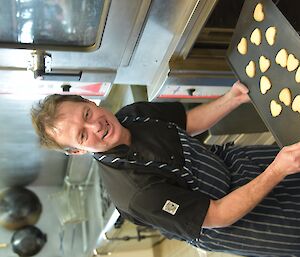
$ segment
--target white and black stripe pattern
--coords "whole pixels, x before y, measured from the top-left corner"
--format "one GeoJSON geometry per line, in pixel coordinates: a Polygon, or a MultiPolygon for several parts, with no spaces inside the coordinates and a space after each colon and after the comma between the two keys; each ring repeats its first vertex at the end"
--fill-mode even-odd
{"type": "Polygon", "coordinates": [[[183,152],[185,159],[185,164],[184,169],[189,175],[185,177],[187,183],[188,182],[191,189],[199,191],[213,199],[218,199],[224,196],[229,193],[230,187],[230,173],[226,167],[224,163],[219,157],[207,150],[207,148],[200,144],[198,140],[188,136],[184,130],[177,128],[182,146],[183,152]]]}
{"type": "MultiPolygon", "coordinates": [[[[202,229],[200,237],[195,240],[191,243],[204,249],[209,250],[230,252],[246,256],[300,256],[300,174],[296,174],[288,177],[273,190],[256,208],[243,218],[231,226],[226,228],[210,229],[202,229]]],[[[225,146],[213,146],[211,150],[223,160],[228,170],[231,175],[230,190],[233,190],[249,182],[263,171],[272,161],[278,152],[278,147],[272,146],[260,146],[234,147],[229,144],[225,146]]],[[[203,155],[198,155],[193,159],[201,159],[203,155]]],[[[215,184],[220,185],[220,181],[216,179],[215,184]]],[[[192,165],[197,166],[197,162],[192,161],[192,165]]],[[[190,143],[194,143],[194,139],[189,139],[190,143]]],[[[209,194],[216,189],[212,187],[209,194]]],[[[199,191],[203,192],[203,188],[199,191]]]]}

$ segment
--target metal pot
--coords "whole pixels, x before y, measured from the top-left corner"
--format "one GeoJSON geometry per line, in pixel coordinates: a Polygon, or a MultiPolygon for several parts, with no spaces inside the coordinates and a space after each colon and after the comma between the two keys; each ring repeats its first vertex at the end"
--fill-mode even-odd
{"type": "Polygon", "coordinates": [[[15,231],[11,239],[11,243],[13,251],[19,255],[21,257],[29,257],[34,255],[38,253],[42,249],[44,245],[47,241],[47,236],[41,230],[34,226],[27,226],[17,231],[15,231]]]}
{"type": "Polygon", "coordinates": [[[10,244],[6,243],[2,243],[0,244],[0,248],[6,248],[10,246],[8,245],[11,245],[13,252],[17,254],[21,257],[30,257],[36,255],[42,249],[44,245],[47,241],[47,236],[41,230],[34,226],[27,226],[21,229],[20,229],[13,233],[10,244]]]}
{"type": "Polygon", "coordinates": [[[8,229],[13,230],[19,229],[25,226],[30,225],[34,225],[39,219],[40,215],[42,211],[42,206],[40,201],[36,194],[28,189],[21,187],[11,187],[0,192],[0,225],[8,229]]]}

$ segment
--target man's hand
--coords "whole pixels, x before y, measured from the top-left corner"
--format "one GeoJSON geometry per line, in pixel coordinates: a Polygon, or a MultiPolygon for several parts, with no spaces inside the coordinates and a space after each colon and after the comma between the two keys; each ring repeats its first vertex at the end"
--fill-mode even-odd
{"type": "Polygon", "coordinates": [[[300,142],[297,143],[289,146],[283,147],[276,157],[274,161],[271,163],[270,168],[275,173],[280,174],[284,177],[288,175],[300,172],[300,142]]]}
{"type": "Polygon", "coordinates": [[[187,126],[186,131],[191,135],[195,135],[201,133],[206,130],[210,128],[224,117],[233,110],[242,104],[250,101],[248,94],[248,88],[239,81],[236,81],[233,85],[229,91],[224,95],[213,101],[209,103],[201,105],[192,109],[187,112],[187,126]]]}
{"type": "Polygon", "coordinates": [[[243,104],[241,103],[246,103],[250,101],[249,95],[248,94],[249,90],[244,84],[239,81],[236,81],[233,85],[228,93],[227,93],[231,99],[236,100],[238,103],[243,104]]]}

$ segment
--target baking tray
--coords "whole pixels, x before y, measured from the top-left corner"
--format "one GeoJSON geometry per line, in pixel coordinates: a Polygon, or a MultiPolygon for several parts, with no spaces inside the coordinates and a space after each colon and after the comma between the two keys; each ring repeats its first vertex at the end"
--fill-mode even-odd
{"type": "Polygon", "coordinates": [[[244,83],[249,89],[249,95],[257,111],[280,147],[292,144],[300,141],[300,114],[292,110],[291,106],[288,107],[281,103],[278,96],[281,89],[288,87],[292,94],[292,101],[300,92],[300,83],[295,82],[295,76],[297,69],[291,73],[285,68],[283,68],[275,62],[275,58],[279,50],[283,48],[287,50],[288,54],[294,54],[295,57],[300,60],[300,37],[274,3],[270,0],[246,0],[241,11],[230,45],[227,51],[227,59],[240,81],[244,83]],[[268,76],[272,84],[272,88],[264,95],[260,92],[259,82],[262,75],[268,76]],[[265,32],[271,25],[277,28],[276,40],[273,46],[268,45],[265,36],[265,32]],[[263,21],[259,22],[255,21],[253,17],[253,13],[255,8],[258,3],[262,3],[265,17],[263,21]],[[262,42],[258,47],[250,42],[251,34],[255,28],[259,28],[262,33],[262,42]],[[262,54],[272,62],[270,68],[264,73],[260,72],[258,59],[262,54]],[[282,111],[280,115],[276,117],[272,117],[270,110],[270,103],[273,99],[282,105],[282,111]],[[249,78],[245,72],[245,68],[251,59],[256,63],[256,74],[254,78],[249,78]],[[243,36],[247,39],[248,47],[248,51],[246,55],[242,55],[237,51],[237,46],[243,36]]]}

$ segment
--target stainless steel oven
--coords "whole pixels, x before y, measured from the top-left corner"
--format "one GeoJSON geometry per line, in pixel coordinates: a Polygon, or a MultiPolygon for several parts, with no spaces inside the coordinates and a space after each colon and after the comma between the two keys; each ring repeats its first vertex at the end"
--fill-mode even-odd
{"type": "MultiPolygon", "coordinates": [[[[175,99],[186,102],[204,102],[219,96],[227,91],[229,87],[236,79],[226,59],[226,52],[232,37],[244,0],[219,0],[215,4],[211,11],[205,18],[202,12],[203,8],[196,8],[191,19],[176,48],[169,62],[167,75],[164,80],[158,83],[156,90],[150,97],[158,101],[174,100],[175,99]]],[[[300,6],[300,2],[296,0],[288,1],[278,0],[274,0],[274,2],[296,30],[300,32],[300,19],[297,11],[300,6]]]]}

